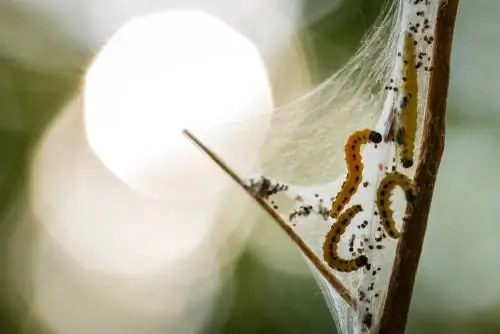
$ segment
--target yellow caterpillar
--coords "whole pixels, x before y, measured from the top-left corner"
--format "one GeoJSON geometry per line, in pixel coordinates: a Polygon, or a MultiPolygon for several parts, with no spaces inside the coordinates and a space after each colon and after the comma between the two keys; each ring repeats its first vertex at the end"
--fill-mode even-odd
{"type": "Polygon", "coordinates": [[[406,175],[397,172],[393,172],[386,175],[382,180],[378,188],[376,202],[379,213],[381,225],[389,236],[393,238],[399,238],[400,232],[397,230],[395,222],[393,218],[393,211],[391,208],[391,197],[396,186],[400,187],[404,190],[407,203],[407,205],[412,203],[415,199],[416,195],[416,190],[413,183],[406,175]]]}
{"type": "Polygon", "coordinates": [[[340,191],[333,202],[330,212],[330,216],[333,218],[337,218],[356,191],[362,180],[362,174],[364,166],[362,160],[360,152],[361,146],[368,143],[380,143],[382,140],[382,135],[375,131],[368,129],[358,130],[349,137],[345,145],[345,159],[348,170],[347,177],[342,186],[340,191]]]}
{"type": "Polygon", "coordinates": [[[416,59],[415,50],[416,42],[411,33],[406,33],[404,43],[402,88],[401,91],[402,96],[400,104],[400,115],[399,126],[396,135],[396,142],[400,148],[400,159],[401,163],[404,168],[410,168],[413,164],[416,135],[417,121],[418,95],[418,77],[417,70],[420,65],[416,63],[416,59]]]}
{"type": "Polygon", "coordinates": [[[355,271],[367,265],[368,263],[368,259],[364,254],[350,260],[342,259],[338,254],[338,244],[342,236],[354,217],[363,210],[361,205],[354,205],[345,211],[338,219],[327,234],[323,246],[323,256],[325,260],[331,268],[343,272],[350,272],[355,271]]]}

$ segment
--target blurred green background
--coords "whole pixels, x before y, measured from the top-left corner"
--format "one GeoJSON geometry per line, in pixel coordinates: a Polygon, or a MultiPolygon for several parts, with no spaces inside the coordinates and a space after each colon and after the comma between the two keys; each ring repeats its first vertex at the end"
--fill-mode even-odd
{"type": "MultiPolygon", "coordinates": [[[[408,333],[500,333],[500,267],[496,263],[500,249],[500,210],[498,190],[500,186],[498,174],[500,133],[500,114],[498,110],[500,69],[498,65],[500,53],[498,33],[500,29],[500,2],[485,0],[461,0],[452,61],[453,68],[448,108],[448,123],[446,149],[439,176],[408,324],[408,333]]],[[[2,245],[1,257],[3,266],[1,284],[8,278],[7,255],[7,241],[15,227],[8,217],[23,192],[26,181],[31,149],[49,122],[78,88],[80,76],[93,53],[73,32],[59,31],[63,25],[56,14],[33,8],[11,0],[0,0],[0,39],[4,50],[0,63],[0,215],[4,222],[0,228],[2,245]],[[17,50],[23,50],[24,45],[34,46],[21,54],[29,56],[20,59],[17,50]],[[51,34],[59,34],[65,37],[54,42],[51,34]],[[34,44],[42,44],[41,52],[34,44]],[[35,28],[24,29],[24,24],[35,28]]],[[[236,266],[235,275],[223,290],[213,315],[205,327],[204,333],[335,333],[335,327],[320,291],[312,277],[291,275],[266,265],[249,249],[243,253],[236,266]]],[[[307,72],[312,83],[321,82],[346,61],[358,46],[363,35],[381,11],[382,0],[347,0],[336,8],[316,14],[317,1],[305,1],[301,9],[303,17],[312,17],[297,29],[300,43],[307,63],[307,72]]],[[[0,333],[51,333],[40,323],[26,320],[26,309],[19,310],[12,307],[13,292],[6,287],[0,290],[0,333]]],[[[278,79],[289,64],[286,53],[274,73],[279,101],[284,104],[302,88],[291,93],[278,79]]],[[[289,245],[289,256],[297,259],[298,270],[308,271],[298,253],[289,245]]],[[[86,27],[82,25],[80,35],[84,35],[86,27]]]]}

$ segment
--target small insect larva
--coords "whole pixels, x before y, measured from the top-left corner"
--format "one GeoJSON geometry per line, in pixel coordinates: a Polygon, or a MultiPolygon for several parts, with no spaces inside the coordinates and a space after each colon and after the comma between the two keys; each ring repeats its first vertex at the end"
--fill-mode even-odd
{"type": "Polygon", "coordinates": [[[367,265],[368,263],[368,259],[364,254],[350,260],[342,259],[338,253],[338,244],[342,236],[354,217],[363,210],[361,205],[355,205],[345,210],[340,216],[327,234],[323,246],[323,253],[324,259],[332,269],[342,272],[350,272],[355,271],[367,265]]]}
{"type": "Polygon", "coordinates": [[[404,41],[404,63],[401,94],[402,95],[399,107],[400,109],[400,123],[396,135],[396,142],[401,149],[400,154],[400,159],[401,163],[404,168],[410,168],[413,164],[414,150],[416,135],[417,119],[418,97],[418,81],[417,66],[415,60],[415,41],[411,33],[406,33],[404,41]]]}
{"type": "Polygon", "coordinates": [[[351,198],[355,193],[362,180],[363,164],[362,158],[360,152],[361,146],[368,143],[379,144],[382,140],[382,135],[378,132],[367,129],[359,130],[353,133],[348,139],[345,145],[345,158],[348,171],[346,179],[342,185],[341,189],[332,204],[330,215],[333,218],[337,218],[346,204],[347,205],[351,198]]]}
{"type": "Polygon", "coordinates": [[[395,222],[393,218],[393,211],[391,208],[391,197],[396,186],[400,187],[404,190],[407,203],[407,205],[414,202],[416,195],[416,190],[413,183],[406,175],[396,172],[392,172],[385,176],[380,183],[377,194],[376,204],[379,212],[381,224],[388,235],[393,238],[399,238],[400,232],[397,230],[395,222]]]}

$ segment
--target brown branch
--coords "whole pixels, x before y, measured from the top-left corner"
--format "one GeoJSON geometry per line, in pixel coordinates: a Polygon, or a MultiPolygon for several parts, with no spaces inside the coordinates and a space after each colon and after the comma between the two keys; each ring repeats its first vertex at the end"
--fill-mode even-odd
{"type": "Polygon", "coordinates": [[[197,138],[187,130],[183,130],[183,134],[187,137],[210,158],[229,176],[239,185],[244,189],[246,193],[252,197],[278,224],[299,248],[302,252],[326,280],[330,283],[333,288],[341,297],[346,303],[355,308],[356,308],[356,301],[351,295],[349,291],[333,274],[323,263],[319,257],[312,250],[293,229],[264,199],[259,196],[255,196],[250,192],[248,191],[243,182],[231,168],[216,154],[205,145],[197,138]]]}
{"type": "Polygon", "coordinates": [[[397,250],[379,329],[379,334],[403,334],[405,330],[415,279],[425,235],[434,187],[444,147],[446,106],[449,79],[451,50],[453,37],[453,33],[459,0],[446,0],[438,10],[433,55],[433,69],[431,73],[427,98],[427,108],[424,123],[421,153],[414,180],[418,190],[418,196],[412,210],[407,218],[397,250]]]}

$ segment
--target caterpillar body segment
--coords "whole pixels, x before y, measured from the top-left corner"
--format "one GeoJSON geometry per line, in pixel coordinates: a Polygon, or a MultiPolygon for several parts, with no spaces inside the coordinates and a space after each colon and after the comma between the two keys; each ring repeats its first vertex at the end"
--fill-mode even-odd
{"type": "Polygon", "coordinates": [[[396,142],[400,149],[400,162],[404,168],[411,168],[413,164],[417,127],[418,105],[418,77],[417,70],[422,64],[416,61],[416,54],[415,50],[416,42],[411,33],[406,33],[404,40],[403,67],[403,71],[401,93],[401,99],[399,104],[400,116],[399,122],[395,137],[396,142]]]}
{"type": "Polygon", "coordinates": [[[368,259],[364,254],[350,260],[341,258],[338,252],[338,244],[340,241],[342,236],[353,219],[359,212],[363,211],[362,205],[355,205],[345,210],[340,216],[327,234],[323,246],[323,253],[324,259],[332,269],[342,272],[352,272],[368,265],[368,259]]]}
{"type": "Polygon", "coordinates": [[[378,188],[376,203],[380,218],[381,225],[389,236],[396,239],[400,237],[400,232],[396,229],[396,224],[393,217],[393,211],[391,207],[392,202],[391,197],[396,187],[398,186],[403,189],[407,203],[407,205],[411,205],[414,201],[416,197],[416,190],[412,181],[404,174],[397,172],[393,172],[386,175],[382,180],[378,188]]]}
{"type": "Polygon", "coordinates": [[[330,215],[333,218],[337,218],[347,204],[355,193],[362,180],[362,173],[364,167],[360,151],[362,146],[369,143],[379,144],[382,140],[382,135],[378,132],[368,129],[363,129],[355,132],[349,137],[345,145],[345,159],[348,170],[346,179],[343,183],[341,189],[332,204],[330,215]]]}

